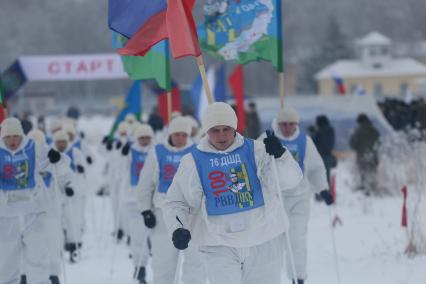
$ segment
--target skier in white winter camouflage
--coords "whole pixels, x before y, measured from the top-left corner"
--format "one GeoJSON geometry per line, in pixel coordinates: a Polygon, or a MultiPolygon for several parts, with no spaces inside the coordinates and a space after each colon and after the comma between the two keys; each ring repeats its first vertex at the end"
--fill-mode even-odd
{"type": "MultiPolygon", "coordinates": [[[[327,205],[333,204],[333,198],[328,189],[328,183],[324,163],[315,146],[311,138],[304,133],[299,127],[300,117],[296,110],[292,108],[287,107],[281,110],[272,124],[273,129],[283,145],[290,151],[304,173],[302,181],[290,190],[284,192],[282,196],[285,209],[290,222],[290,227],[289,234],[293,252],[298,284],[303,284],[307,276],[306,265],[307,267],[307,234],[310,209],[310,205],[312,198],[312,193],[318,193],[325,201],[327,205]]],[[[294,279],[289,254],[287,254],[287,272],[289,279],[294,279]]],[[[262,140],[267,134],[263,134],[258,140],[262,140]]]]}
{"type": "Polygon", "coordinates": [[[281,283],[281,271],[283,263],[283,246],[284,234],[288,228],[288,221],[280,197],[279,190],[292,188],[298,184],[302,177],[302,173],[298,165],[275,136],[268,137],[261,143],[244,137],[237,133],[237,116],[229,104],[216,102],[208,106],[203,114],[202,127],[207,134],[192,152],[184,156],[167,195],[163,210],[165,220],[175,247],[186,252],[187,247],[199,246],[210,284],[256,284],[261,283],[276,284],[281,283]],[[235,193],[227,187],[233,183],[227,176],[233,169],[238,169],[237,178],[244,181],[245,187],[235,193]],[[274,157],[281,176],[275,176],[272,166],[274,157]],[[277,178],[281,188],[277,187],[277,178]]]}

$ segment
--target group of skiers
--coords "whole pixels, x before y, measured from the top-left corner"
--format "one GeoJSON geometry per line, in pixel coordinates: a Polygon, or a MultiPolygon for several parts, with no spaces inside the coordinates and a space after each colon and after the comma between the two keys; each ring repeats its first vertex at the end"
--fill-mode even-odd
{"type": "Polygon", "coordinates": [[[92,163],[92,157],[87,153],[83,154],[84,145],[75,127],[75,121],[70,119],[53,121],[48,135],[37,129],[31,130],[26,136],[19,120],[15,118],[7,118],[1,123],[0,160],[0,245],[1,249],[0,258],[0,283],[49,283],[58,284],[61,271],[61,263],[64,249],[69,252],[70,261],[75,261],[82,246],[82,235],[85,229],[85,207],[86,191],[84,171],[87,165],[92,163]]]}
{"type": "MultiPolygon", "coordinates": [[[[328,206],[334,202],[328,184],[325,166],[311,138],[299,128],[299,114],[292,108],[283,108],[272,122],[272,129],[254,141],[236,132],[238,121],[235,112],[229,104],[218,102],[208,106],[203,113],[200,130],[194,118],[174,114],[163,135],[154,132],[148,124],[141,123],[131,114],[118,126],[114,137],[104,137],[102,149],[108,161],[107,183],[114,216],[114,235],[118,238],[127,236],[134,267],[134,278],[141,284],[146,283],[146,267],[150,257],[154,284],[186,283],[193,284],[207,283],[281,283],[284,266],[291,281],[303,284],[307,277],[307,233],[312,193],[318,193],[328,206]]],[[[85,171],[92,158],[89,151],[85,152],[74,124],[67,121],[52,126],[50,148],[41,132],[24,135],[18,119],[8,118],[1,124],[0,159],[0,245],[2,249],[0,256],[0,283],[19,283],[20,274],[25,274],[28,283],[59,283],[62,244],[70,253],[70,261],[77,261],[85,226],[84,209],[87,197],[85,171]],[[46,236],[53,239],[46,248],[46,236]],[[46,175],[51,177],[50,184],[46,184],[46,175]]]]}

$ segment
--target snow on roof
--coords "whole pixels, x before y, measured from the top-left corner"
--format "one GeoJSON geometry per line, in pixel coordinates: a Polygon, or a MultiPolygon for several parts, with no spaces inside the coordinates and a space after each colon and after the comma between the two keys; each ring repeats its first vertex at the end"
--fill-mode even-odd
{"type": "Polygon", "coordinates": [[[324,68],[315,75],[315,80],[330,79],[336,76],[344,78],[376,77],[374,76],[383,77],[388,77],[408,75],[422,75],[426,76],[426,65],[423,64],[411,58],[402,58],[398,59],[388,60],[382,68],[374,68],[370,65],[368,66],[357,60],[340,60],[324,68]]]}
{"type": "Polygon", "coordinates": [[[376,31],[373,31],[371,32],[359,40],[358,41],[357,43],[360,45],[389,45],[391,44],[391,40],[387,37],[380,33],[376,31]]]}

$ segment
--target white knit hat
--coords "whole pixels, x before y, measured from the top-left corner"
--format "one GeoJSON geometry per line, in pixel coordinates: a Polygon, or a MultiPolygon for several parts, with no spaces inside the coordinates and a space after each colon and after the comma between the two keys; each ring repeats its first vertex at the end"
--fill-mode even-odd
{"type": "Polygon", "coordinates": [[[1,138],[5,138],[4,137],[17,135],[18,136],[24,136],[24,134],[21,122],[16,118],[12,117],[4,120],[1,125],[1,138]]]}
{"type": "Polygon", "coordinates": [[[54,120],[50,120],[49,125],[49,131],[52,132],[60,130],[62,127],[62,121],[58,119],[52,119],[54,120]]]}
{"type": "Polygon", "coordinates": [[[119,123],[117,130],[119,134],[123,134],[121,133],[127,134],[128,130],[128,125],[127,123],[123,121],[124,122],[119,123]]]}
{"type": "Polygon", "coordinates": [[[46,143],[46,139],[44,134],[41,130],[37,129],[33,129],[26,135],[30,138],[34,140],[37,144],[42,145],[46,143]]]}
{"type": "Polygon", "coordinates": [[[77,125],[77,120],[70,117],[64,117],[62,120],[62,124],[70,124],[74,126],[76,129],[77,125]]]}
{"type": "Polygon", "coordinates": [[[136,120],[136,116],[132,113],[128,113],[125,118],[125,121],[130,124],[134,123],[136,120]]]}
{"type": "Polygon", "coordinates": [[[237,129],[238,120],[235,112],[230,105],[223,102],[216,102],[209,105],[205,110],[202,117],[202,125],[203,131],[207,133],[208,130],[213,127],[223,125],[228,126],[234,129],[237,129]]]}
{"type": "Polygon", "coordinates": [[[62,125],[62,130],[63,130],[67,133],[71,134],[75,136],[76,134],[76,130],[75,126],[71,123],[67,122],[62,125]]]}
{"type": "Polygon", "coordinates": [[[192,128],[188,120],[185,118],[181,116],[179,117],[177,117],[170,122],[168,131],[168,135],[170,135],[174,133],[181,132],[187,133],[189,135],[191,134],[192,128]]]}
{"type": "Polygon", "coordinates": [[[146,136],[150,137],[154,137],[154,132],[150,125],[146,124],[140,124],[135,127],[133,135],[134,139],[138,139],[138,138],[146,136]]]}
{"type": "Polygon", "coordinates": [[[173,111],[171,114],[171,120],[173,120],[175,118],[182,116],[182,113],[179,111],[173,111]]]}
{"type": "Polygon", "coordinates": [[[55,132],[52,138],[54,142],[61,141],[67,141],[68,143],[69,139],[67,132],[63,130],[61,130],[56,132],[55,132]]]}
{"type": "Polygon", "coordinates": [[[191,116],[189,115],[185,116],[184,116],[187,120],[188,118],[188,120],[191,125],[191,127],[196,128],[198,129],[199,127],[198,121],[191,116]]]}
{"type": "Polygon", "coordinates": [[[277,119],[277,123],[288,122],[292,122],[299,123],[300,119],[299,115],[295,109],[287,107],[287,108],[282,109],[278,114],[277,119]]]}

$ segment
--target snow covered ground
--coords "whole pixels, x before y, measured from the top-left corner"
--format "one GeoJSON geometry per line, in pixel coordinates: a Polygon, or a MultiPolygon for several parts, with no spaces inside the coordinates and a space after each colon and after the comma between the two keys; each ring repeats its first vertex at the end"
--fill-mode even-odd
{"type": "MultiPolygon", "coordinates": [[[[307,283],[338,284],[332,242],[330,219],[337,214],[343,223],[334,229],[337,253],[337,261],[340,272],[340,284],[426,284],[426,256],[420,256],[410,259],[403,253],[407,242],[406,232],[400,227],[402,197],[395,197],[379,198],[371,197],[367,199],[358,193],[351,192],[349,188],[352,180],[351,167],[345,162],[340,164],[337,170],[337,189],[338,195],[337,206],[330,210],[322,203],[313,202],[308,238],[309,244],[308,257],[309,261],[308,270],[309,278],[307,283]]],[[[93,196],[88,202],[87,213],[87,227],[81,259],[77,264],[66,263],[67,284],[132,284],[133,266],[125,243],[114,245],[112,234],[112,215],[108,197],[93,196]]],[[[94,143],[98,142],[107,131],[111,121],[99,117],[85,122],[81,125],[85,132],[88,140],[94,143]]],[[[96,163],[91,170],[91,178],[89,182],[91,189],[96,190],[103,178],[101,168],[103,162],[102,157],[98,155],[96,163]]],[[[152,280],[152,273],[148,268],[148,280],[152,280]]],[[[286,280],[282,283],[291,283],[286,280]]]]}

